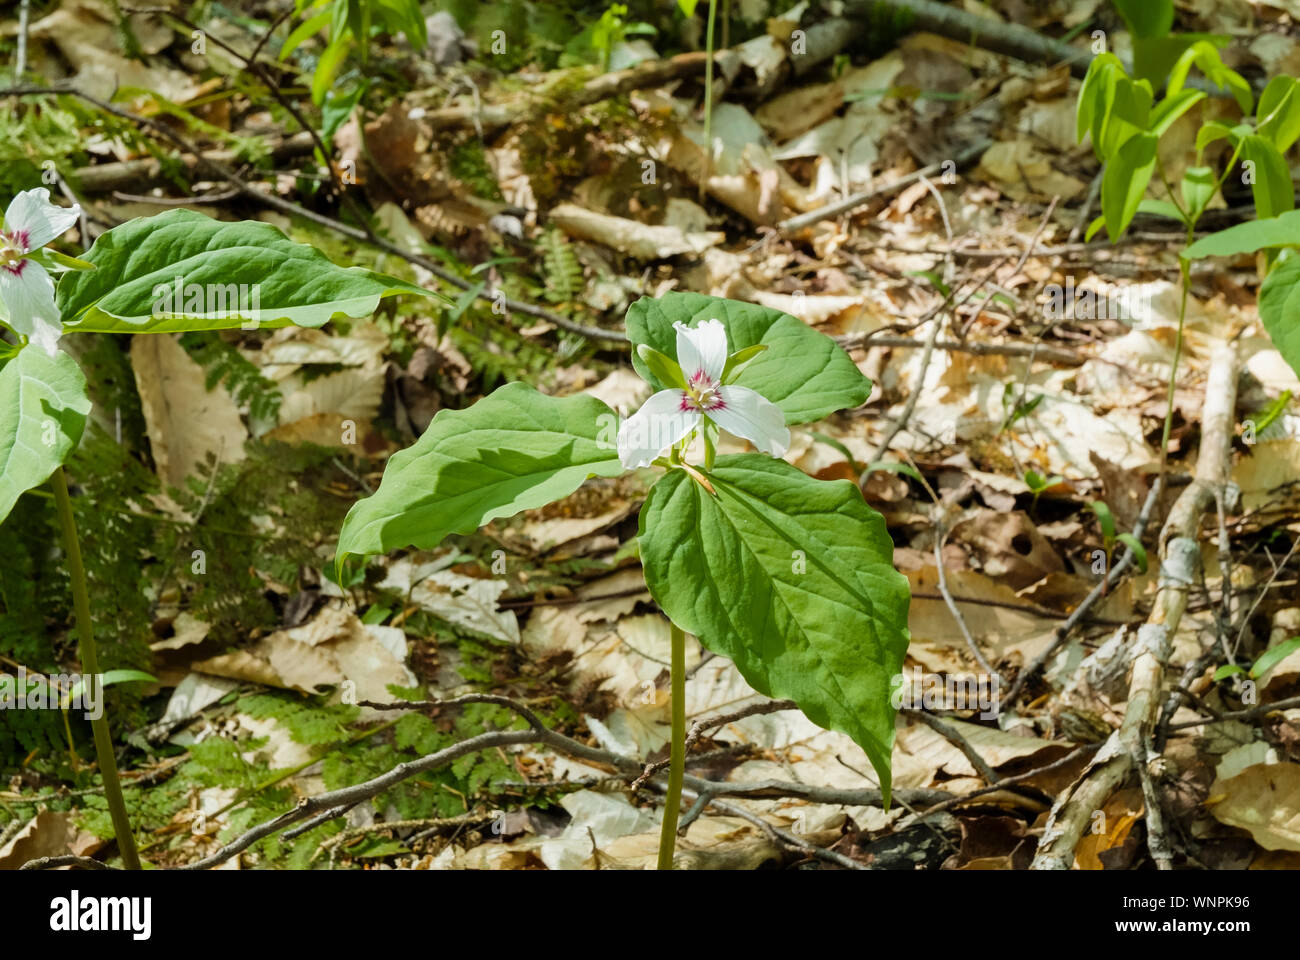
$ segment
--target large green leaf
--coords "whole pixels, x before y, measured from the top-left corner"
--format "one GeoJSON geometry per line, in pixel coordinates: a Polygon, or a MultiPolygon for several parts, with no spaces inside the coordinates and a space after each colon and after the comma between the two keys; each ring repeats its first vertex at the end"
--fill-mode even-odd
{"type": "Polygon", "coordinates": [[[223,222],[179,208],[154,217],[133,219],[101,235],[84,258],[97,269],[65,275],[56,291],[60,313],[70,332],[152,333],[233,328],[254,320],[260,328],[294,325],[318,327],[336,316],[359,317],[371,314],[382,297],[398,294],[433,295],[415,285],[357,267],[339,268],[312,246],[293,242],[272,225],[251,221],[223,222]]]}
{"type": "Polygon", "coordinates": [[[1104,140],[1104,129],[1113,106],[1115,88],[1120,79],[1126,75],[1122,62],[1114,54],[1106,53],[1093,57],[1078,96],[1076,120],[1076,139],[1081,143],[1085,134],[1090,132],[1095,154],[1099,160],[1104,162],[1106,158],[1101,150],[1104,140]]]}
{"type": "Polygon", "coordinates": [[[384,553],[406,545],[431,549],[451,534],[468,534],[490,520],[541,506],[572,493],[588,476],[614,477],[624,472],[616,452],[617,417],[602,401],[584,394],[561,399],[545,396],[524,383],[509,383],[465,410],[441,410],[415,445],[391,456],[378,491],[351,507],[339,537],[338,557],[384,553]]]}
{"type": "Polygon", "coordinates": [[[7,517],[21,493],[44,482],[65,459],[80,439],[91,404],[87,396],[85,380],[76,362],[69,355],[59,352],[52,358],[38,348],[29,346],[23,349],[0,370],[0,521],[7,517]]]}
{"type": "MultiPolygon", "coordinates": [[[[659,298],[642,298],[630,306],[626,319],[627,332],[634,345],[646,344],[675,359],[677,355],[675,321],[691,326],[713,317],[724,323],[731,352],[761,344],[769,348],[746,366],[735,382],[756,391],[782,409],[788,425],[819,420],[835,410],[860,406],[869,397],[872,385],[841,347],[794,316],[767,307],[692,293],[671,292],[659,298]]],[[[669,387],[657,378],[634,349],[633,362],[638,373],[658,390],[669,387]]]]}
{"type": "Polygon", "coordinates": [[[1258,133],[1269,140],[1284,154],[1300,137],[1300,81],[1286,75],[1278,75],[1271,80],[1261,96],[1257,106],[1258,133]]]}
{"type": "Polygon", "coordinates": [[[1121,148],[1133,138],[1148,132],[1152,121],[1152,109],[1154,101],[1150,84],[1144,80],[1135,81],[1125,76],[1119,76],[1115,84],[1112,103],[1102,131],[1101,156],[1110,163],[1120,152],[1121,148]]]}
{"type": "Polygon", "coordinates": [[[1182,255],[1186,259],[1192,260],[1215,256],[1233,256],[1269,248],[1300,247],[1300,211],[1293,210],[1272,218],[1248,221],[1200,238],[1187,248],[1182,255]]]}
{"type": "Polygon", "coordinates": [[[1294,187],[1287,162],[1272,141],[1253,134],[1242,138],[1241,151],[1243,161],[1254,165],[1254,177],[1251,185],[1257,216],[1261,219],[1271,218],[1294,209],[1294,187]]]}
{"type": "Polygon", "coordinates": [[[1276,347],[1294,371],[1300,374],[1300,256],[1294,255],[1273,268],[1262,284],[1258,300],[1258,309],[1261,320],[1276,347]]]}
{"type": "Polygon", "coordinates": [[[1101,191],[1101,207],[1107,231],[1112,242],[1117,242],[1124,234],[1137,212],[1155,168],[1156,161],[1157,137],[1151,133],[1140,133],[1126,141],[1104,168],[1101,191]]]}
{"type": "Polygon", "coordinates": [[[892,566],[893,545],[883,518],[867,506],[853,482],[814,480],[784,461],[753,454],[721,456],[708,476],[716,496],[682,470],[670,470],[653,488],[640,516],[639,543],[648,588],[667,616],[711,650],[731,658],[747,681],[765,696],[793,699],[816,724],[846,733],[867,752],[888,798],[895,711],[891,703],[891,681],[900,673],[909,638],[907,627],[909,592],[907,579],[892,566]]]}

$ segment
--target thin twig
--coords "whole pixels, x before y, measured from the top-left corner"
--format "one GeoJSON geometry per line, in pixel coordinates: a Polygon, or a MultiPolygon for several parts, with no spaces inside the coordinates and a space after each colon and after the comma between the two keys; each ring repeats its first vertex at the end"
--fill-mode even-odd
{"type": "MultiPolygon", "coordinates": [[[[789,233],[850,212],[878,198],[889,195],[915,182],[942,173],[947,160],[928,165],[883,186],[856,193],[839,201],[780,222],[777,227],[781,232],[789,233]]],[[[992,145],[991,141],[982,141],[960,153],[954,160],[959,169],[974,160],[992,145]]]]}
{"type": "Polygon", "coordinates": [[[969,628],[961,611],[947,586],[942,550],[946,540],[946,532],[941,527],[936,533],[934,550],[937,572],[938,588],[969,649],[976,660],[989,677],[1000,677],[996,669],[992,666],[979,648],[969,628]]]}
{"type": "Polygon", "coordinates": [[[925,724],[955,745],[969,761],[982,778],[990,785],[997,784],[1002,780],[984,759],[958,731],[935,716],[924,711],[904,707],[899,712],[908,718],[925,724]]]}
{"type": "Polygon", "coordinates": [[[52,869],[65,866],[72,866],[94,871],[115,871],[119,869],[92,858],[70,855],[36,858],[20,865],[19,870],[39,870],[52,869]]]}
{"type": "Polygon", "coordinates": [[[1197,727],[1219,722],[1257,719],[1272,712],[1300,707],[1300,697],[1294,697],[1259,705],[1243,710],[1223,713],[1211,719],[1207,719],[1183,722],[1169,725],[1169,730],[1177,730],[1197,727]]]}

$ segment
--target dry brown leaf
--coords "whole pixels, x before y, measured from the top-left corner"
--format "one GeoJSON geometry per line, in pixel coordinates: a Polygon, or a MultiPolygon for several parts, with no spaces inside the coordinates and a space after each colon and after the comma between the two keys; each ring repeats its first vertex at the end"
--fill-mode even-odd
{"type": "Polygon", "coordinates": [[[249,649],[236,651],[193,664],[194,671],[314,694],[321,686],[339,686],[345,681],[351,681],[356,700],[389,700],[388,684],[411,687],[417,680],[405,665],[406,652],[404,634],[397,628],[364,625],[352,612],[335,602],[323,608],[316,618],[301,626],[272,633],[249,649]]]}
{"type": "Polygon", "coordinates": [[[1264,849],[1300,851],[1300,764],[1290,763],[1252,765],[1236,776],[1226,780],[1216,780],[1205,803],[1214,817],[1223,823],[1246,830],[1264,849]]]}
{"type": "Polygon", "coordinates": [[[1021,590],[1036,583],[1051,574],[1064,571],[1064,563],[1050,543],[1037,529],[1035,524],[1023,511],[1001,512],[982,510],[975,516],[956,525],[952,533],[952,540],[971,546],[981,561],[983,572],[996,579],[1003,580],[1015,590],[1021,590]]]}
{"type": "Polygon", "coordinates": [[[70,846],[77,838],[78,832],[70,812],[57,812],[43,809],[7,843],[0,850],[0,870],[16,870],[29,860],[68,854],[70,846]]]}
{"type": "MultiPolygon", "coordinates": [[[[50,41],[77,71],[76,84],[79,89],[108,91],[129,87],[151,90],[174,102],[184,102],[198,90],[199,82],[194,76],[173,68],[143,63],[122,56],[113,7],[104,0],[70,0],[45,17],[32,23],[28,32],[30,37],[50,41]]],[[[156,17],[133,16],[131,22],[133,31],[147,53],[157,53],[171,43],[173,31],[156,17]]]]}
{"type": "Polygon", "coordinates": [[[1102,818],[1093,818],[1098,832],[1089,831],[1080,841],[1076,850],[1076,867],[1085,870],[1097,870],[1114,869],[1118,866],[1114,861],[1127,855],[1131,858],[1132,834],[1134,826],[1141,821],[1144,815],[1144,808],[1140,790],[1126,790],[1110,796],[1101,812],[1102,818]]]}
{"type": "Polygon", "coordinates": [[[1087,190],[1087,184],[1072,176],[1059,172],[1054,161],[1041,151],[1032,140],[1024,138],[997,142],[984,153],[980,162],[979,170],[985,177],[994,181],[1007,196],[1020,201],[1033,197],[1037,198],[1059,196],[1063,202],[1072,199],[1087,190]]]}
{"type": "Polygon", "coordinates": [[[297,374],[286,378],[280,383],[284,398],[280,408],[279,422],[282,427],[303,419],[324,414],[336,414],[343,418],[356,422],[373,420],[377,414],[382,400],[385,382],[384,372],[380,367],[366,368],[352,367],[308,380],[297,374]]]}
{"type": "Polygon", "coordinates": [[[130,353],[152,453],[160,477],[167,485],[180,487],[212,453],[222,465],[245,459],[244,444],[248,436],[237,406],[223,386],[217,385],[211,392],[206,389],[204,371],[170,334],[137,334],[132,338],[130,353]]]}
{"type": "MultiPolygon", "coordinates": [[[[945,723],[953,727],[993,769],[1012,761],[1032,757],[1038,766],[1071,751],[1071,744],[1023,736],[982,725],[946,718],[945,723]]],[[[917,723],[900,727],[897,740],[907,754],[927,763],[931,770],[942,769],[952,776],[971,776],[976,771],[960,748],[926,725],[917,723]]]]}

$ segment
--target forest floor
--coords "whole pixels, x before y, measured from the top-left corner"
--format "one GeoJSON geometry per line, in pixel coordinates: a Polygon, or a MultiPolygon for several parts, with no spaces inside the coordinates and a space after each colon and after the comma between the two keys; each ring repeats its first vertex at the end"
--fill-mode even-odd
{"type": "MultiPolygon", "coordinates": [[[[554,396],[585,392],[630,413],[650,392],[631,366],[621,320],[632,300],[679,289],[777,307],[837,339],[876,385],[865,406],[795,429],[787,460],[815,478],[852,480],[886,520],[912,591],[906,690],[893,756],[894,802],[885,810],[870,763],[856,743],[756,694],[729,661],[688,642],[687,722],[704,721],[691,755],[680,866],[1025,869],[1035,860],[1086,869],[1300,867],[1300,649],[1252,676],[1214,677],[1300,635],[1300,382],[1259,325],[1255,257],[1195,262],[1180,336],[1179,225],[1142,213],[1120,243],[1083,237],[1098,208],[1099,162],[1075,131],[1079,72],[894,24],[741,1],[719,39],[706,129],[702,15],[686,20],[673,4],[630,4],[658,33],[601,41],[585,3],[430,4],[427,49],[385,36],[343,70],[322,111],[310,99],[319,37],[280,60],[288,3],[187,4],[128,16],[134,58],[106,0],[33,3],[25,30],[26,94],[0,93],[0,184],[6,194],[39,185],[48,160],[86,213],[82,248],[114,224],[182,205],[220,219],[261,218],[341,262],[384,271],[445,293],[450,303],[388,300],[373,318],[306,329],[64,339],[90,377],[94,422],[70,466],[106,666],[146,669],[158,682],[110,688],[109,707],[136,837],[146,860],[164,866],[485,869],[641,868],[654,863],[662,789],[636,772],[667,754],[669,628],[642,580],[635,535],[647,477],[592,481],[554,506],[498,521],[431,552],[401,551],[334,580],[334,541],[347,508],[377,487],[388,456],[412,443],[439,410],[464,408],[504,381],[523,380],[554,396]],[[369,794],[308,829],[226,846],[307,796],[363,785],[397,766],[501,729],[525,729],[536,719],[537,743],[481,748],[369,794]],[[1170,542],[1200,550],[1171,609],[1170,542]],[[300,117],[320,131],[328,165],[300,117]]],[[[87,726],[21,717],[0,733],[0,870],[40,856],[116,856],[87,726]]],[[[29,493],[5,525],[16,559],[1,575],[0,665],[46,672],[76,664],[67,582],[48,553],[56,529],[49,501],[29,493]]],[[[1244,1],[1180,3],[1178,29],[1230,35],[1225,60],[1252,80],[1300,72],[1300,6],[1244,1]]],[[[970,4],[1085,51],[1095,29],[1122,49],[1128,38],[1108,3],[970,4]]],[[[1231,98],[1208,98],[1176,123],[1160,146],[1171,182],[1182,179],[1201,122],[1237,111],[1231,98]]],[[[1201,226],[1217,230],[1249,216],[1250,186],[1232,183],[1201,226]]]]}

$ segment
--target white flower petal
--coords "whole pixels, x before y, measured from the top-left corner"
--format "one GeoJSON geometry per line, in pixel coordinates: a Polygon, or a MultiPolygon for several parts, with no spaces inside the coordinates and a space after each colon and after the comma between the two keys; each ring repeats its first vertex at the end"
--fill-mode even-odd
{"type": "Polygon", "coordinates": [[[58,352],[58,342],[63,331],[59,325],[39,319],[33,325],[33,329],[28,335],[29,343],[41,347],[52,359],[58,352]]]}
{"type": "Polygon", "coordinates": [[[30,260],[24,260],[11,265],[0,267],[0,294],[8,311],[8,322],[15,332],[27,337],[30,342],[38,344],[52,356],[62,331],[54,298],[54,286],[50,277],[40,265],[30,260]]]}
{"type": "Polygon", "coordinates": [[[618,454],[623,466],[628,469],[647,466],[697,426],[700,420],[700,413],[693,409],[682,410],[683,391],[674,389],[661,391],[652,395],[634,415],[626,419],[620,426],[617,440],[618,454]]]}
{"type": "Polygon", "coordinates": [[[6,211],[4,229],[10,236],[20,237],[24,253],[43,247],[61,235],[77,222],[80,215],[80,208],[77,204],[66,208],[50,203],[48,190],[42,187],[21,192],[16,195],[6,211]]]}
{"type": "Polygon", "coordinates": [[[728,357],[728,344],[725,326],[719,320],[711,319],[700,323],[696,328],[688,328],[680,321],[673,323],[677,334],[677,360],[688,380],[698,371],[703,370],[712,381],[719,382],[728,357]]]}
{"type": "Polygon", "coordinates": [[[719,427],[736,436],[749,440],[761,451],[776,456],[783,456],[790,446],[790,433],[785,424],[785,418],[781,409],[750,388],[732,385],[721,388],[722,406],[709,411],[708,415],[719,427]]]}

